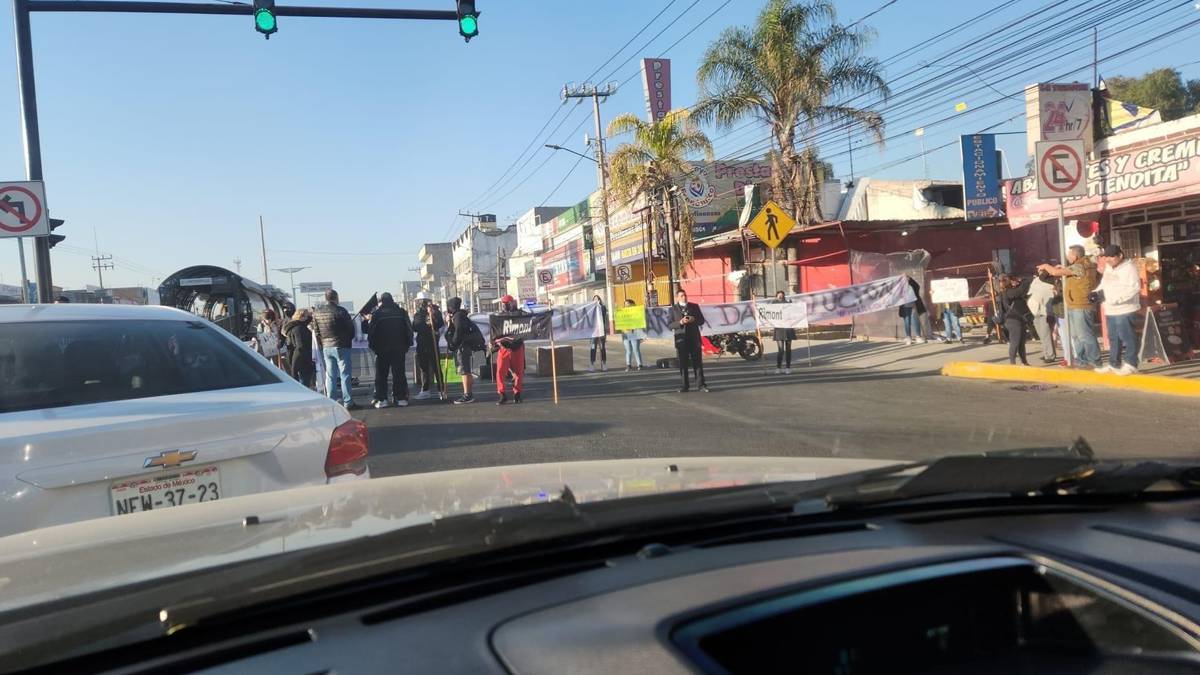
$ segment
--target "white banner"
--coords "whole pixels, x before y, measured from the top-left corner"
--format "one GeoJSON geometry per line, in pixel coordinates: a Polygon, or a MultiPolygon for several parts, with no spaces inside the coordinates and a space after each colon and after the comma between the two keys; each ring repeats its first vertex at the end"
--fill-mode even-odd
{"type": "MultiPolygon", "coordinates": [[[[791,303],[804,305],[808,323],[820,323],[850,316],[893,308],[917,300],[904,274],[869,282],[817,292],[788,296],[791,303]]],[[[703,335],[755,331],[755,320],[751,301],[740,302],[699,305],[707,323],[700,329],[703,335]]],[[[673,331],[669,326],[669,307],[652,307],[647,310],[647,336],[653,338],[668,338],[673,336],[673,331]]]]}
{"type": "Polygon", "coordinates": [[[970,300],[968,280],[964,278],[947,278],[931,280],[930,285],[931,300],[935,304],[954,302],[964,302],[970,300]]]}
{"type": "Polygon", "coordinates": [[[760,327],[765,328],[784,328],[799,329],[808,327],[807,303],[798,302],[786,303],[760,302],[756,304],[760,327]]]}

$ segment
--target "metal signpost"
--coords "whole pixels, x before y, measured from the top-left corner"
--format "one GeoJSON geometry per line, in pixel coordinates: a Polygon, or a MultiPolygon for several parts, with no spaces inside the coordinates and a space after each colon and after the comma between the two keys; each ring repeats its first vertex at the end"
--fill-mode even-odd
{"type": "MultiPolygon", "coordinates": [[[[1067,198],[1087,196],[1086,167],[1086,150],[1084,140],[1066,140],[1062,141],[1038,141],[1035,146],[1037,189],[1039,199],[1058,199],[1058,237],[1061,266],[1067,266],[1064,208],[1064,202],[1067,198]]],[[[1073,365],[1074,357],[1068,315],[1064,304],[1064,319],[1061,324],[1062,344],[1068,366],[1073,365]]]]}
{"type": "Polygon", "coordinates": [[[51,229],[46,207],[44,187],[42,181],[0,182],[0,238],[15,238],[18,245],[21,276],[21,292],[22,302],[27,303],[32,300],[29,296],[29,288],[23,241],[25,236],[43,237],[50,234],[51,229]]]}

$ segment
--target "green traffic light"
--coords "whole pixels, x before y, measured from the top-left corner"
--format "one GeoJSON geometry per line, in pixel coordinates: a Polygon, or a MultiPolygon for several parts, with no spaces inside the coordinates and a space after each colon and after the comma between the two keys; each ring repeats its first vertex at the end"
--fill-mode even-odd
{"type": "Polygon", "coordinates": [[[269,34],[277,31],[277,21],[275,16],[269,9],[258,9],[255,13],[255,20],[256,30],[265,34],[269,34]]]}
{"type": "Polygon", "coordinates": [[[477,17],[470,15],[466,15],[459,18],[460,32],[463,36],[472,37],[478,34],[477,17]]]}

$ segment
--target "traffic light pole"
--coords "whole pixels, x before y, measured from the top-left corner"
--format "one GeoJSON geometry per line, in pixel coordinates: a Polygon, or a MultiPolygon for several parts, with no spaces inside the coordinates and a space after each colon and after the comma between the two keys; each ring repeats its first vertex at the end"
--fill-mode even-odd
{"type": "MultiPolygon", "coordinates": [[[[31,37],[30,13],[35,12],[148,13],[165,14],[241,15],[253,17],[254,7],[250,4],[226,4],[124,1],[116,0],[13,0],[14,25],[22,131],[27,179],[31,181],[43,181],[43,176],[31,37]]],[[[321,18],[348,18],[458,21],[458,13],[452,10],[393,9],[373,8],[286,6],[277,6],[274,13],[278,16],[321,18]]],[[[50,303],[53,296],[49,238],[45,236],[35,237],[35,260],[39,302],[50,303]]]]}

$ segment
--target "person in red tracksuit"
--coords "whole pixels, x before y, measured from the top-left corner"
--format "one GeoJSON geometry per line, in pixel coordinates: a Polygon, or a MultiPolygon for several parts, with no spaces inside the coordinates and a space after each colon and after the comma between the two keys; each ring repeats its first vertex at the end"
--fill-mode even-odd
{"type": "MultiPolygon", "coordinates": [[[[507,335],[497,335],[492,337],[496,353],[496,374],[495,378],[498,396],[497,405],[502,405],[508,401],[505,382],[509,373],[513,376],[513,403],[521,403],[525,365],[524,338],[507,335]]],[[[528,313],[519,309],[515,300],[510,294],[501,297],[502,311],[495,316],[499,317],[510,316],[528,316],[528,313]]]]}

